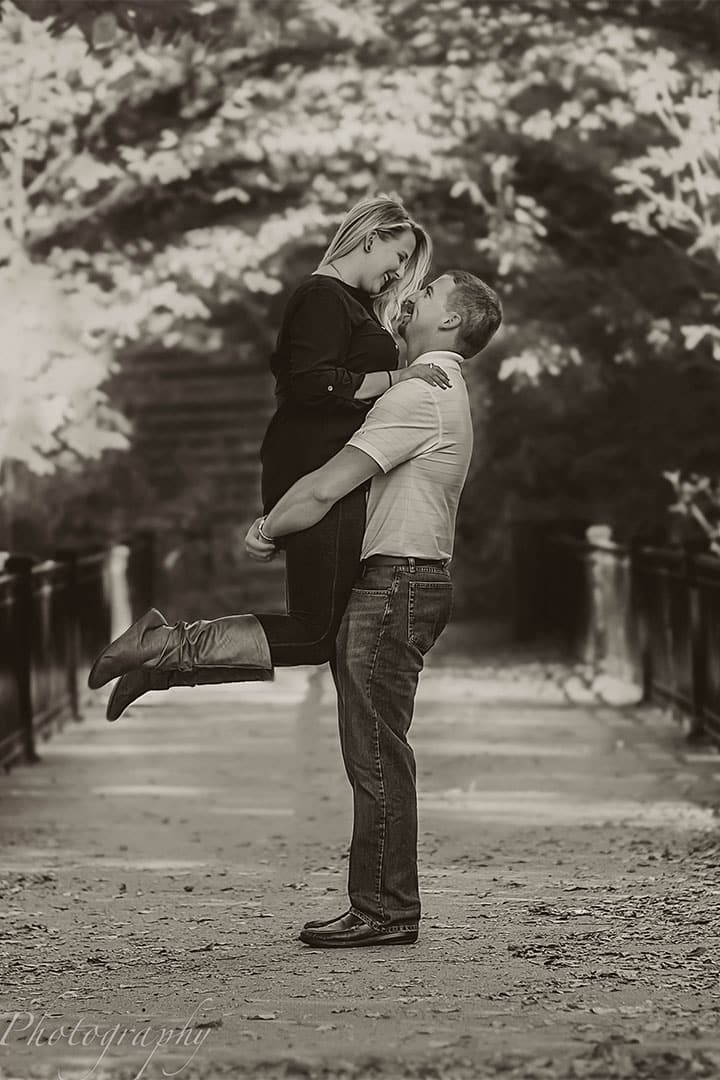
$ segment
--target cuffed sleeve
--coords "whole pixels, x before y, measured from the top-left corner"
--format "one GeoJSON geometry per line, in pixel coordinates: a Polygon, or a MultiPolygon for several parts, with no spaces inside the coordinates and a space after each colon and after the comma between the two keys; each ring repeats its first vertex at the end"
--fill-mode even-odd
{"type": "Polygon", "coordinates": [[[412,379],[397,385],[383,395],[370,410],[362,426],[346,443],[362,450],[374,459],[385,474],[405,461],[436,448],[442,442],[442,428],[440,411],[434,397],[434,389],[422,380],[412,379]]]}
{"type": "Polygon", "coordinates": [[[353,399],[364,378],[363,374],[349,371],[341,362],[348,352],[352,330],[350,316],[342,298],[332,289],[319,285],[305,293],[291,317],[287,330],[287,348],[289,359],[287,391],[289,397],[305,405],[317,407],[338,407],[361,410],[368,404],[353,399]]]}

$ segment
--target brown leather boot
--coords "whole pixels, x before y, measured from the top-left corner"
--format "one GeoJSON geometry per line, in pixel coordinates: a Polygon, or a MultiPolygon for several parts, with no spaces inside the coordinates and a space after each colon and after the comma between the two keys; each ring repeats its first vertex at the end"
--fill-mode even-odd
{"type": "MultiPolygon", "coordinates": [[[[273,666],[269,645],[261,624],[252,614],[226,616],[213,620],[202,620],[192,623],[179,622],[173,626],[168,625],[161,613],[155,609],[151,609],[101,652],[92,666],[87,682],[91,689],[97,689],[109,681],[139,669],[193,673],[200,669],[259,669],[272,672],[273,666]]],[[[236,681],[225,678],[216,681],[236,681]]]]}
{"type": "Polygon", "coordinates": [[[274,669],[249,668],[234,668],[196,669],[192,672],[170,671],[140,668],[127,673],[120,678],[113,689],[107,704],[106,717],[108,721],[115,721],[121,716],[125,709],[145,693],[152,690],[166,690],[174,686],[188,686],[251,681],[272,681],[274,677],[274,669]]]}

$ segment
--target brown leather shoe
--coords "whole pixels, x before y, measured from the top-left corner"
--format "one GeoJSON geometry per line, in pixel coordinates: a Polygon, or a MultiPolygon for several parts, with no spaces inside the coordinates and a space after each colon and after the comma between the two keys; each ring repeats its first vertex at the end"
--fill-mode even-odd
{"type": "Polygon", "coordinates": [[[298,938],[306,944],[318,948],[340,948],[385,945],[401,945],[414,944],[418,937],[418,930],[376,930],[350,911],[349,913],[322,927],[302,930],[298,938]]]}

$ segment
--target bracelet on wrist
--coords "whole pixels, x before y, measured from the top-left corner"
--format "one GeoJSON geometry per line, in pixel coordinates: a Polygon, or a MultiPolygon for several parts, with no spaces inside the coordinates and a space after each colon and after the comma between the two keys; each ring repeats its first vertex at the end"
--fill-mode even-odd
{"type": "Polygon", "coordinates": [[[276,541],[271,537],[266,534],[263,528],[266,518],[264,516],[259,522],[257,526],[258,533],[261,539],[267,543],[274,545],[276,541]]]}

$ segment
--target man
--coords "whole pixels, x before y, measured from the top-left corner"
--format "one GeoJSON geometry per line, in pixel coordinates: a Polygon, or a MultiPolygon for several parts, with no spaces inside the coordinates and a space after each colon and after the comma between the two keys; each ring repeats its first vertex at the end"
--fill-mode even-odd
{"type": "MultiPolygon", "coordinates": [[[[340,736],[345,767],[353,789],[354,821],[349,864],[350,911],[325,923],[307,923],[300,940],[319,948],[412,943],[417,939],[420,908],[417,874],[417,808],[414,754],[407,740],[423,658],[442,632],[451,614],[452,588],[447,566],[452,555],[456,511],[472,452],[472,422],[462,370],[463,359],[478,354],[500,324],[501,310],[495,293],[471,274],[450,271],[413,297],[412,310],[402,329],[411,363],[437,363],[450,375],[451,387],[444,391],[415,379],[398,385],[381,397],[345,448],[319,470],[301,479],[259,524],[264,535],[274,537],[308,526],[346,493],[371,478],[361,571],[341,624],[332,669],[337,689],[340,736]]],[[[257,527],[248,534],[247,548],[257,558],[270,558],[274,549],[257,537],[257,527]]]]}
{"type": "MultiPolygon", "coordinates": [[[[451,613],[452,587],[448,567],[453,552],[455,518],[472,451],[472,425],[462,363],[482,350],[500,325],[502,309],[494,292],[472,274],[451,270],[416,294],[402,327],[410,363],[438,363],[450,377],[451,387],[441,389],[419,380],[407,380],[388,391],[374,404],[361,428],[327,464],[299,480],[248,533],[245,547],[254,558],[267,559],[274,555],[274,539],[313,526],[344,495],[370,480],[361,572],[342,621],[331,667],[337,690],[341,749],[353,791],[354,819],[349,868],[349,912],[326,922],[307,923],[299,938],[309,945],[331,948],[414,943],[417,939],[420,905],[417,875],[417,809],[414,754],[407,741],[422,660],[444,629],[451,613]]],[[[95,661],[95,684],[123,673],[114,692],[127,702],[150,688],[147,669],[156,665],[188,669],[193,640],[158,627],[145,615],[95,661]]],[[[215,643],[214,664],[222,682],[222,664],[233,662],[215,643]]]]}

